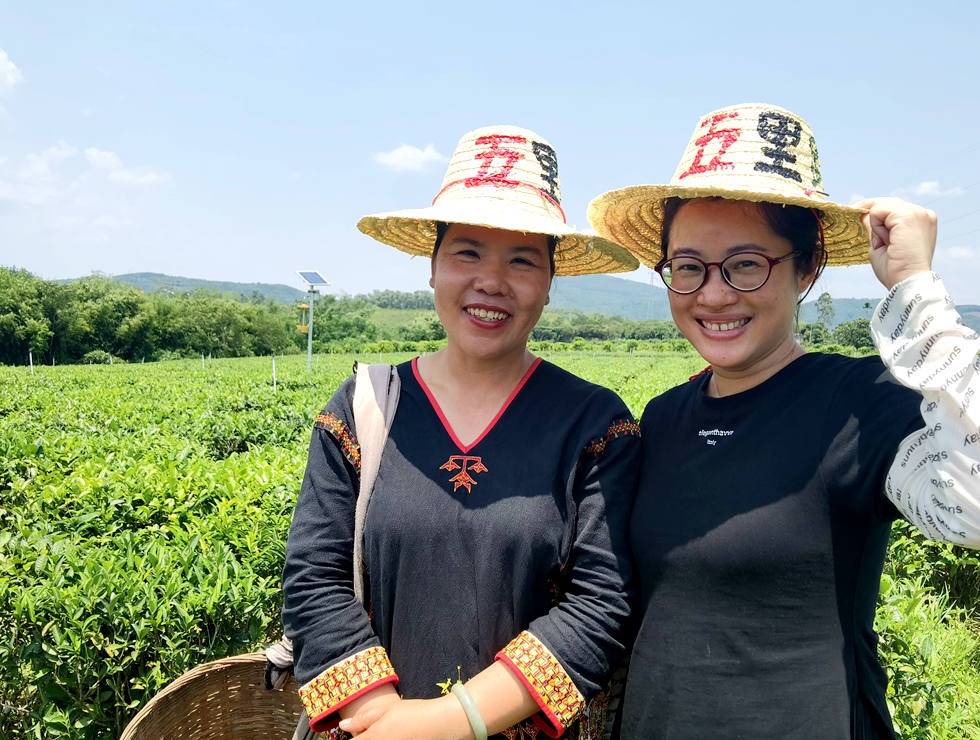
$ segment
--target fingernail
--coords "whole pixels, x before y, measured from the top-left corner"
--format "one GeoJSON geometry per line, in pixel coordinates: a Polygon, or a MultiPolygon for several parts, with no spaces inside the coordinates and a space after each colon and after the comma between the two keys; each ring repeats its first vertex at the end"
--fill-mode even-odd
{"type": "Polygon", "coordinates": [[[352,719],[344,719],[340,721],[338,726],[341,730],[348,731],[352,723],[352,719]]]}

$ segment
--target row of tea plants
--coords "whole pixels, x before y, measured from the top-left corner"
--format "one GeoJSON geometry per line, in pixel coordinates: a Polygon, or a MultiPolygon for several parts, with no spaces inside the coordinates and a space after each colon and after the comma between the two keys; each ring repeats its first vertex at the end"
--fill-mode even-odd
{"type": "MultiPolygon", "coordinates": [[[[275,384],[270,358],[80,367],[0,368],[0,738],[115,738],[143,704],[172,679],[196,664],[257,648],[279,637],[279,578],[292,505],[301,480],[312,418],[350,370],[354,356],[320,356],[307,374],[304,357],[279,357],[275,384]]],[[[897,531],[878,616],[896,721],[904,737],[980,737],[980,641],[977,636],[978,568],[974,554],[929,545],[903,527],[897,531]]],[[[618,392],[637,415],[649,399],[701,369],[701,359],[687,352],[627,355],[558,353],[548,359],[618,392]]],[[[407,359],[384,354],[384,362],[407,359]]]]}

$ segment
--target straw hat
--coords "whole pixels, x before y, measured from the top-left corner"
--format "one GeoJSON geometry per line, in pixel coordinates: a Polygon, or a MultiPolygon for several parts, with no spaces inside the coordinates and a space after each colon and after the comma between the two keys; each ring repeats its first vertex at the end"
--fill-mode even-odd
{"type": "Polygon", "coordinates": [[[626,249],[593,233],[581,232],[568,226],[561,206],[556,152],[546,141],[532,131],[512,126],[498,125],[470,131],[461,138],[451,159],[440,190],[428,208],[395,211],[363,217],[357,224],[358,229],[369,236],[411,254],[431,256],[436,238],[436,222],[458,223],[559,237],[555,254],[556,275],[630,271],[638,268],[638,262],[626,249]]]}
{"type": "Polygon", "coordinates": [[[755,103],[723,108],[702,117],[669,184],[633,186],[605,193],[594,199],[588,207],[588,219],[598,233],[628,247],[644,264],[653,267],[661,260],[661,235],[664,200],[671,197],[694,198],[718,196],[723,198],[802,206],[820,211],[829,265],[844,265],[868,262],[869,237],[860,219],[864,211],[832,202],[825,191],[815,141],[809,124],[791,112],[775,106],[755,103]]]}

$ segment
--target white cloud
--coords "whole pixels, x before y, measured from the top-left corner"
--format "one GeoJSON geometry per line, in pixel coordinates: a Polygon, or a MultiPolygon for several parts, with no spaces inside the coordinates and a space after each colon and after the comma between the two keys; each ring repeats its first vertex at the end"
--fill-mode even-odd
{"type": "Polygon", "coordinates": [[[112,172],[109,177],[114,181],[127,184],[142,185],[161,183],[169,181],[169,176],[165,173],[148,170],[139,170],[121,169],[112,172]]]}
{"type": "Polygon", "coordinates": [[[923,181],[916,186],[915,191],[915,195],[920,196],[947,197],[958,196],[962,195],[966,191],[961,187],[955,186],[945,189],[941,189],[939,181],[923,181]]]}
{"type": "Polygon", "coordinates": [[[430,164],[444,162],[447,158],[435,150],[432,144],[427,145],[424,150],[407,144],[402,144],[389,152],[380,152],[373,155],[374,160],[384,166],[396,171],[422,171],[430,164]]]}
{"type": "Polygon", "coordinates": [[[98,169],[111,170],[116,170],[122,168],[122,161],[116,153],[109,151],[105,151],[90,147],[85,149],[84,155],[87,161],[94,167],[98,169]]]}
{"type": "Polygon", "coordinates": [[[965,194],[965,189],[958,186],[954,186],[943,188],[939,181],[931,180],[923,181],[912,187],[897,189],[894,194],[901,197],[922,198],[928,198],[933,199],[959,196],[965,194]]]}
{"type": "Polygon", "coordinates": [[[960,260],[974,260],[974,252],[972,249],[964,247],[952,247],[950,248],[941,250],[941,254],[949,259],[960,260]]]}
{"type": "Polygon", "coordinates": [[[10,90],[18,84],[23,81],[23,75],[20,69],[14,63],[3,49],[0,49],[0,93],[10,90]]]}
{"type": "Polygon", "coordinates": [[[169,176],[165,173],[144,169],[131,169],[124,167],[122,160],[115,152],[107,151],[89,147],[84,152],[86,160],[95,168],[99,170],[107,171],[110,179],[114,181],[126,184],[143,185],[165,182],[169,180],[169,176]]]}
{"type": "Polygon", "coordinates": [[[0,200],[32,205],[39,205],[52,202],[58,198],[63,189],[62,176],[58,166],[76,156],[78,150],[63,141],[38,153],[32,153],[25,155],[19,167],[13,166],[8,169],[6,159],[0,167],[0,200]]]}
{"type": "Polygon", "coordinates": [[[8,158],[0,161],[0,203],[5,202],[21,207],[7,211],[13,224],[19,217],[23,223],[41,221],[52,231],[74,234],[84,240],[96,240],[131,223],[130,210],[147,201],[139,192],[142,188],[132,187],[168,181],[170,177],[165,173],[152,170],[127,168],[116,153],[90,147],[81,152],[63,140],[41,152],[28,153],[16,159],[8,158]]]}
{"type": "Polygon", "coordinates": [[[0,210],[0,223],[5,234],[19,234],[23,243],[74,244],[79,248],[106,244],[116,235],[135,229],[141,212],[155,202],[155,196],[144,188],[120,186],[113,181],[118,177],[133,179],[146,178],[146,173],[128,171],[114,153],[90,148],[81,152],[65,141],[43,150],[11,158],[0,164],[0,205],[11,206],[0,210]]]}

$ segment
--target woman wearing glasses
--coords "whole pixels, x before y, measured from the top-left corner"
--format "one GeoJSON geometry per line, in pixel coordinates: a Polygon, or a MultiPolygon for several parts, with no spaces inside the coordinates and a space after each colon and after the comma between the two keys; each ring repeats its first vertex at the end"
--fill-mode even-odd
{"type": "Polygon", "coordinates": [[[903,515],[931,538],[972,547],[980,546],[980,393],[980,337],[962,325],[931,263],[937,229],[934,213],[893,198],[869,200],[852,209],[832,203],[824,192],[813,134],[803,119],[775,106],[741,105],[704,116],[670,185],[632,187],[605,194],[591,203],[588,216],[599,233],[628,247],[664,278],[674,320],[711,368],[650,402],[641,420],[644,460],[630,530],[643,612],[626,683],[622,738],[889,738],[893,735],[872,622],[891,521],[903,515]],[[873,313],[872,330],[882,359],[806,353],[794,337],[796,309],[826,264],[869,262],[889,293],[873,313]]]}

